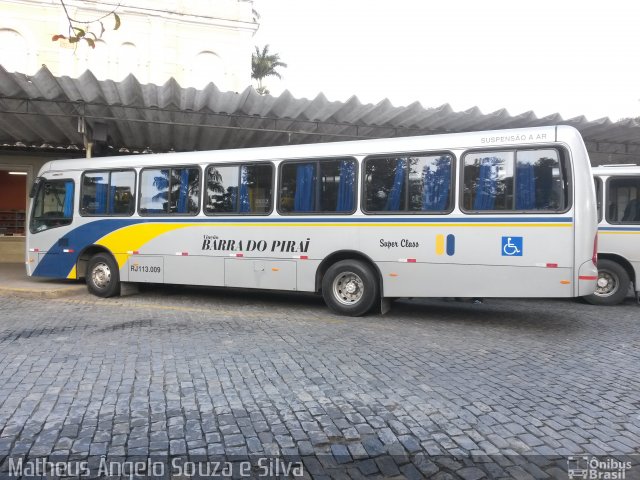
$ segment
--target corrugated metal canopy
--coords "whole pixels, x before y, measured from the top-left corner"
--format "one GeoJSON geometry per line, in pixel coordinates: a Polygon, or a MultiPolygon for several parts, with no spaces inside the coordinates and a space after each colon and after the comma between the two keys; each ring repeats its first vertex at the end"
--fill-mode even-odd
{"type": "MultiPolygon", "coordinates": [[[[8,72],[0,66],[0,146],[24,145],[28,147],[83,145],[82,125],[88,125],[96,139],[103,138],[113,148],[134,151],[149,149],[155,152],[207,150],[413,135],[497,129],[559,124],[572,125],[581,132],[591,153],[623,155],[629,162],[640,157],[640,125],[634,120],[612,121],[608,118],[588,122],[583,116],[563,120],[559,113],[540,118],[530,111],[512,117],[505,109],[484,115],[477,107],[457,112],[447,104],[434,108],[426,108],[417,102],[405,107],[395,107],[386,99],[377,104],[362,104],[355,96],[344,102],[329,102],[322,93],[313,99],[296,99],[287,91],[276,97],[258,95],[251,86],[241,93],[221,92],[212,83],[202,90],[180,87],[173,78],[161,86],[141,84],[131,75],[119,82],[97,80],[89,70],[78,78],[56,77],[44,66],[33,76],[8,72]]],[[[607,163],[605,157],[599,163],[607,163]]]]}

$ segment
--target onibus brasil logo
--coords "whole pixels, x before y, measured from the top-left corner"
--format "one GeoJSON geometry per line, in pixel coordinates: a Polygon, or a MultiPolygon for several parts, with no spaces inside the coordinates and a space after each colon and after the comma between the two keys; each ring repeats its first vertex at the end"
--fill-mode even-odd
{"type": "Polygon", "coordinates": [[[624,462],[611,458],[602,459],[594,456],[570,456],[567,458],[568,478],[571,480],[578,479],[593,480],[625,480],[627,471],[631,470],[631,461],[624,462]]]}

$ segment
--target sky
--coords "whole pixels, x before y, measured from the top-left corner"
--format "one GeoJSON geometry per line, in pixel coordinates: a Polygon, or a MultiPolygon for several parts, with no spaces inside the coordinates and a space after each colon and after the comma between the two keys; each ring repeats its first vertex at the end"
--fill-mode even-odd
{"type": "Polygon", "coordinates": [[[539,117],[559,112],[565,119],[583,115],[590,120],[608,117],[615,121],[622,118],[640,116],[640,81],[638,73],[640,58],[640,2],[629,0],[552,0],[519,1],[488,0],[254,0],[254,7],[260,15],[260,27],[253,40],[258,47],[269,43],[271,53],[278,53],[288,67],[279,70],[283,78],[268,77],[264,82],[273,96],[287,90],[296,98],[314,98],[321,92],[331,101],[345,101],[355,95],[363,103],[377,103],[386,98],[395,106],[406,106],[416,102],[427,108],[449,103],[456,112],[478,106],[484,114],[504,108],[513,116],[532,110],[539,117]]]}

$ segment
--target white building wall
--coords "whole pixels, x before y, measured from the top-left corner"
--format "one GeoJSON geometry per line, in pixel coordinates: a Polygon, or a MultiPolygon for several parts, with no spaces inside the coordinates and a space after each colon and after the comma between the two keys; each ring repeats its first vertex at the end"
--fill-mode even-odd
{"type": "MultiPolygon", "coordinates": [[[[253,49],[253,36],[258,26],[253,20],[253,2],[249,0],[137,0],[121,5],[117,10],[122,22],[119,30],[113,31],[113,15],[104,19],[105,32],[93,51],[84,41],[76,46],[63,41],[52,42],[51,37],[56,34],[68,34],[68,25],[61,4],[56,0],[4,0],[0,5],[0,37],[11,40],[0,52],[0,63],[10,71],[33,74],[44,64],[55,75],[77,77],[89,68],[100,79],[121,80],[131,73],[142,83],[163,84],[173,76],[181,86],[201,88],[211,81],[222,91],[241,91],[251,84],[251,56],[253,49]]],[[[66,0],[71,18],[86,21],[98,18],[109,12],[104,4],[66,0]]],[[[89,29],[99,34],[99,24],[91,24],[89,29]]]]}

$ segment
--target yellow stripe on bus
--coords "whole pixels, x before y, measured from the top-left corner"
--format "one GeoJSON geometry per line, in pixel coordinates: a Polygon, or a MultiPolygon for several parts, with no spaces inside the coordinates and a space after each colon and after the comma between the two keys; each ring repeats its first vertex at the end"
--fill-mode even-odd
{"type": "MultiPolygon", "coordinates": [[[[329,223],[261,223],[198,223],[188,222],[182,223],[176,222],[166,223],[141,223],[123,227],[108,234],[98,240],[95,244],[103,246],[113,253],[121,269],[129,256],[124,252],[138,250],[148,242],[168,232],[189,227],[262,227],[266,225],[270,227],[394,227],[429,227],[433,228],[474,227],[504,227],[508,226],[513,228],[546,227],[572,227],[573,223],[329,223]]],[[[75,278],[75,269],[72,269],[68,278],[75,278]]],[[[444,254],[444,236],[442,242],[442,251],[444,254]]]]}
{"type": "Polygon", "coordinates": [[[439,255],[443,255],[445,251],[445,238],[443,234],[437,234],[436,237],[436,254],[439,255]]]}
{"type": "Polygon", "coordinates": [[[103,246],[113,252],[120,269],[124,265],[128,257],[125,252],[133,250],[138,250],[145,244],[150,241],[167,232],[191,226],[199,226],[202,224],[190,223],[141,223],[122,228],[114,231],[99,239],[95,244],[103,246]]]}
{"type": "MultiPolygon", "coordinates": [[[[177,223],[167,224],[172,226],[165,231],[169,231],[177,228],[194,227],[352,227],[427,227],[436,227],[440,228],[459,227],[511,227],[515,228],[524,227],[572,227],[573,223],[466,223],[360,223],[299,223],[295,222],[279,223],[195,223],[183,224],[177,223]]],[[[150,225],[148,224],[137,224],[125,228],[134,228],[140,225],[150,225]]]]}

